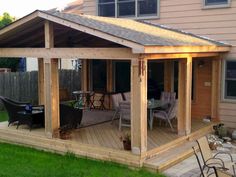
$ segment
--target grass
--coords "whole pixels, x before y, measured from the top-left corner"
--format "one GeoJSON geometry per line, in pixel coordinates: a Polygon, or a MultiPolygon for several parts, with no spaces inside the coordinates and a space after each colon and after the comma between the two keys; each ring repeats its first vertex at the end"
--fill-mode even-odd
{"type": "Polygon", "coordinates": [[[0,143],[0,177],[64,177],[164,177],[164,175],[153,173],[148,172],[143,169],[137,170],[130,170],[127,166],[121,165],[115,163],[98,161],[75,157],[73,154],[62,155],[46,152],[24,147],[10,144],[0,143]]]}
{"type": "Polygon", "coordinates": [[[8,117],[7,112],[3,111],[0,111],[0,122],[7,121],[8,119],[8,117]]]}

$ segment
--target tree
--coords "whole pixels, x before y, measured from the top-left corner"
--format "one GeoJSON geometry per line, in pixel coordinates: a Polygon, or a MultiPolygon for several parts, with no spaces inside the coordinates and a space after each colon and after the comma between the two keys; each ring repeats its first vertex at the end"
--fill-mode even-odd
{"type": "Polygon", "coordinates": [[[15,22],[15,18],[11,16],[10,15],[9,13],[5,12],[5,14],[4,12],[2,16],[0,16],[0,28],[2,28],[7,25],[13,22],[14,20],[15,22]]]}
{"type": "MultiPolygon", "coordinates": [[[[16,71],[17,68],[19,63],[19,58],[1,58],[0,61],[0,68],[11,68],[12,71],[16,71]]],[[[11,23],[15,20],[15,18],[11,16],[10,15],[10,14],[6,12],[1,16],[0,17],[0,28],[2,28],[11,23]]]]}

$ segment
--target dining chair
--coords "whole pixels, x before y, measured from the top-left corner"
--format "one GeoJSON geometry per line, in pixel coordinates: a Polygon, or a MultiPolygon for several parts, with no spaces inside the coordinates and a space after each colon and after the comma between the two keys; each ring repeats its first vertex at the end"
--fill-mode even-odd
{"type": "Polygon", "coordinates": [[[161,95],[160,99],[161,101],[169,103],[175,101],[176,99],[176,92],[162,92],[161,95]]]}
{"type": "Polygon", "coordinates": [[[125,92],[123,93],[125,100],[126,101],[127,101],[131,102],[131,93],[129,92],[125,92]]]}
{"type": "Polygon", "coordinates": [[[172,131],[174,131],[171,121],[172,119],[176,118],[177,114],[177,103],[178,102],[174,101],[172,102],[171,102],[169,107],[165,110],[154,110],[153,113],[153,117],[158,119],[165,120],[169,125],[170,126],[172,131]]]}
{"type": "Polygon", "coordinates": [[[119,123],[119,131],[121,131],[121,128],[124,127],[130,127],[131,125],[131,115],[130,111],[131,113],[130,108],[131,110],[130,102],[124,101],[122,102],[120,102],[119,105],[120,116],[119,123]]]}
{"type": "Polygon", "coordinates": [[[93,109],[97,109],[104,110],[105,108],[104,102],[105,100],[105,94],[101,93],[94,93],[91,97],[91,101],[90,99],[91,104],[91,108],[93,109]]]}
{"type": "Polygon", "coordinates": [[[113,107],[115,110],[115,111],[112,117],[112,122],[110,123],[113,123],[113,121],[119,113],[119,103],[122,101],[124,101],[122,96],[121,93],[116,93],[118,94],[113,94],[111,95],[112,99],[113,107]]]}
{"type": "Polygon", "coordinates": [[[170,92],[161,92],[161,95],[160,100],[164,102],[168,102],[166,103],[170,102],[170,92]]]}

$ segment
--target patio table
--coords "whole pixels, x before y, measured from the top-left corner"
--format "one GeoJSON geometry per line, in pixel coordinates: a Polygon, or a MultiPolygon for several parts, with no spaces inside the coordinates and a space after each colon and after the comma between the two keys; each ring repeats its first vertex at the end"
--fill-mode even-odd
{"type": "Polygon", "coordinates": [[[166,106],[168,103],[164,101],[159,100],[155,100],[151,99],[152,100],[148,100],[147,109],[148,107],[149,112],[148,121],[150,129],[151,131],[153,127],[153,110],[159,108],[166,106]]]}

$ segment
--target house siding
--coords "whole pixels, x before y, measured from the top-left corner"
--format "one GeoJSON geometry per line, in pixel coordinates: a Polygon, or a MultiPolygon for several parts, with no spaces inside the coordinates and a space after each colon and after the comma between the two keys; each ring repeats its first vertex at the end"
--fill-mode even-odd
{"type": "Polygon", "coordinates": [[[211,115],[211,86],[206,85],[206,83],[210,83],[212,80],[212,64],[211,60],[205,59],[207,58],[203,58],[198,60],[204,61],[204,66],[200,67],[196,64],[192,67],[195,67],[194,72],[194,81],[195,85],[194,90],[194,94],[192,104],[192,110],[191,112],[192,118],[196,119],[201,119],[211,115]]]}
{"type": "MultiPolygon", "coordinates": [[[[154,23],[160,24],[179,29],[196,34],[204,36],[220,41],[229,43],[233,46],[230,53],[224,56],[224,59],[236,60],[236,0],[231,0],[231,4],[230,8],[203,9],[203,0],[160,0],[160,18],[155,18],[146,20],[154,23]]],[[[223,102],[221,101],[219,105],[219,118],[226,124],[231,127],[236,127],[236,103],[228,102],[223,102]]],[[[83,9],[83,14],[95,15],[97,14],[96,9],[96,0],[84,0],[83,9]]]]}

